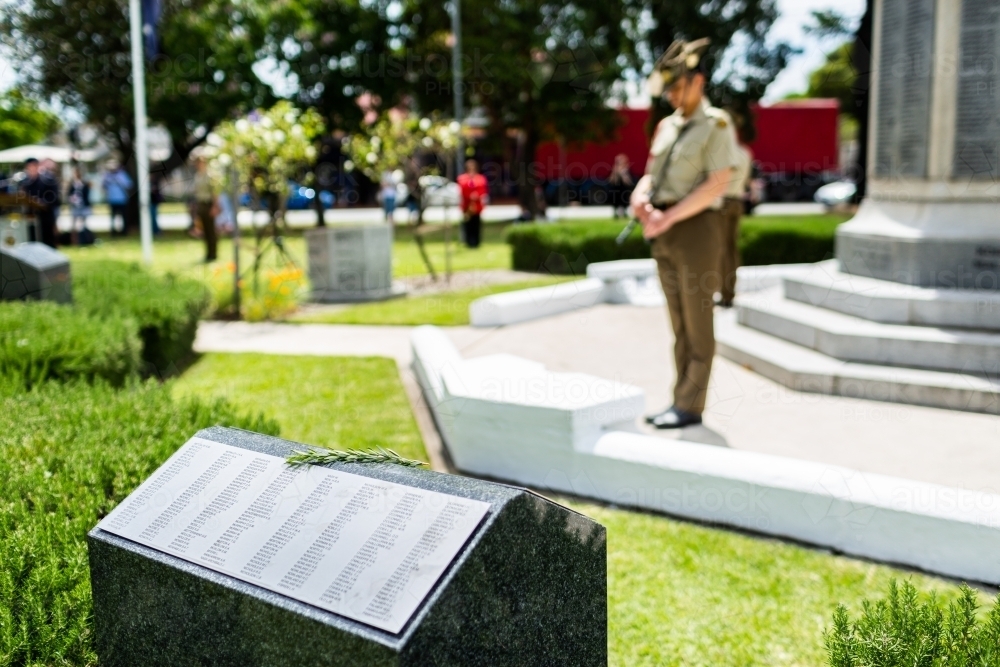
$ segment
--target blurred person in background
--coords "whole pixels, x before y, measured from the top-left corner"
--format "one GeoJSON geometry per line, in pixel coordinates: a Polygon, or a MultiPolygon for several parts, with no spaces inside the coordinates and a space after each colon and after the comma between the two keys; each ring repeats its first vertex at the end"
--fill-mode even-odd
{"type": "Polygon", "coordinates": [[[162,183],[163,177],[161,172],[157,171],[150,173],[150,215],[152,232],[154,236],[159,236],[161,231],[158,225],[158,207],[164,200],[162,189],[162,183]]]}
{"type": "Polygon", "coordinates": [[[58,224],[58,220],[62,203],[61,195],[63,191],[61,180],[61,174],[59,166],[53,159],[49,158],[41,159],[39,163],[40,172],[45,174],[54,181],[57,193],[59,193],[59,201],[54,204],[52,208],[53,215],[56,222],[55,231],[57,238],[59,237],[58,224]]]}
{"type": "Polygon", "coordinates": [[[479,173],[477,160],[470,159],[465,162],[466,173],[460,175],[457,180],[461,195],[461,210],[463,214],[463,223],[464,237],[466,244],[469,248],[476,248],[480,245],[482,224],[481,214],[488,200],[488,184],[485,176],[479,173]]]}
{"type": "Polygon", "coordinates": [[[26,177],[21,183],[20,188],[27,195],[38,205],[35,211],[38,230],[41,238],[33,239],[43,243],[53,248],[57,248],[56,212],[60,203],[60,195],[57,182],[49,173],[42,171],[38,159],[30,158],[23,163],[26,177]]]}
{"type": "Polygon", "coordinates": [[[70,206],[71,216],[71,243],[75,246],[80,244],[80,232],[87,230],[87,219],[91,212],[90,186],[83,178],[80,167],[75,166],[70,180],[67,187],[67,200],[70,206]]]}
{"type": "Polygon", "coordinates": [[[209,176],[207,161],[202,157],[198,157],[195,163],[196,171],[193,182],[193,192],[197,219],[200,224],[206,248],[205,262],[209,263],[217,259],[217,235],[215,223],[215,218],[218,212],[218,206],[213,184],[209,176]]]}
{"type": "Polygon", "coordinates": [[[611,173],[608,180],[609,188],[610,202],[613,208],[613,218],[628,217],[629,200],[635,183],[630,170],[630,162],[624,153],[619,153],[615,158],[611,173]]]}
{"type": "Polygon", "coordinates": [[[386,222],[392,223],[396,205],[397,191],[396,183],[391,173],[387,171],[382,174],[381,179],[379,195],[383,209],[386,222]]]}
{"type": "Polygon", "coordinates": [[[133,185],[133,181],[117,160],[108,160],[102,181],[102,187],[105,197],[110,209],[110,227],[112,236],[127,235],[128,231],[126,213],[126,207],[133,185]],[[121,231],[119,232],[115,224],[116,218],[121,218],[121,231]]]}

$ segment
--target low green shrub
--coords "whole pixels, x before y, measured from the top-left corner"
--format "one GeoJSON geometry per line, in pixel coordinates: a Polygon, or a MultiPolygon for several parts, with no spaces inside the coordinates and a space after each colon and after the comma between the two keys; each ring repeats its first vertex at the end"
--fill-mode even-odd
{"type": "Polygon", "coordinates": [[[550,224],[513,225],[507,229],[505,239],[512,249],[512,266],[513,270],[546,272],[556,274],[583,274],[590,263],[625,259],[646,258],[650,256],[649,248],[637,230],[620,246],[614,241],[626,223],[616,221],[587,221],[550,224]]]}
{"type": "Polygon", "coordinates": [[[29,388],[46,380],[66,381],[78,378],[88,381],[102,380],[119,387],[139,370],[141,345],[133,319],[116,317],[98,318],[71,306],[45,302],[2,302],[0,306],[0,375],[24,388],[29,388]]]}
{"type": "Polygon", "coordinates": [[[142,343],[143,374],[162,377],[174,374],[179,366],[191,355],[198,322],[208,305],[209,295],[205,286],[197,281],[172,275],[155,276],[135,264],[111,261],[81,262],[73,266],[74,300],[79,308],[101,318],[131,318],[136,321],[142,343]]]}
{"type": "Polygon", "coordinates": [[[921,599],[915,587],[907,581],[901,587],[891,580],[887,598],[873,602],[864,601],[860,617],[853,621],[844,605],[838,606],[833,616],[833,625],[824,636],[830,667],[974,667],[1000,667],[1000,596],[986,618],[980,619],[976,592],[964,584],[958,598],[950,603],[945,612],[933,595],[921,599]]]}
{"type": "Polygon", "coordinates": [[[102,382],[92,386],[79,382],[64,384],[46,383],[24,393],[18,384],[0,382],[0,666],[59,665],[95,666],[91,620],[91,596],[85,534],[198,429],[219,423],[277,435],[278,426],[265,418],[240,416],[225,402],[174,401],[167,385],[134,382],[117,391],[102,382]]]}
{"type": "Polygon", "coordinates": [[[811,263],[831,258],[834,254],[835,232],[842,219],[832,216],[816,216],[812,219],[767,219],[759,221],[752,217],[746,218],[741,222],[739,246],[743,265],[749,266],[778,264],[811,263]]]}
{"type": "MultiPolygon", "coordinates": [[[[623,229],[625,222],[601,220],[551,224],[515,225],[508,228],[505,239],[512,249],[512,268],[516,270],[545,272],[557,274],[583,274],[590,263],[624,259],[649,258],[650,248],[637,228],[621,247],[616,244],[616,238],[623,229]]],[[[744,265],[786,264],[821,261],[833,255],[835,229],[844,219],[837,216],[787,217],[766,218],[747,217],[742,220],[739,244],[744,265]]]]}

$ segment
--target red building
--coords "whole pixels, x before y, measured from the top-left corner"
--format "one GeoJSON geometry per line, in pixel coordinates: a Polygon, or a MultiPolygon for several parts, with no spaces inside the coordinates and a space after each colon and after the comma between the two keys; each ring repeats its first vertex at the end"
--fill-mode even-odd
{"type": "MultiPolygon", "coordinates": [[[[832,179],[839,170],[838,101],[825,99],[785,101],[766,106],[754,105],[757,138],[750,145],[758,171],[768,184],[769,199],[809,199],[816,188],[832,179]]],[[[622,121],[615,140],[601,144],[588,142],[581,145],[568,142],[563,148],[554,142],[546,142],[539,146],[536,156],[542,176],[546,181],[557,182],[565,177],[570,187],[570,199],[587,199],[573,194],[573,188],[589,189],[605,180],[617,153],[625,153],[631,162],[633,174],[637,176],[643,172],[648,154],[647,126],[649,118],[649,109],[620,109],[622,121]]]]}

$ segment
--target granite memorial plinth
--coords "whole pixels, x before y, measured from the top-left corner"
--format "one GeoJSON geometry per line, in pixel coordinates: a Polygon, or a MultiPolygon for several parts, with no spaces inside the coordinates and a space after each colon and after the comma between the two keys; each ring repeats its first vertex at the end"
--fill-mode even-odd
{"type": "Polygon", "coordinates": [[[0,300],[49,300],[68,304],[71,300],[71,277],[69,260],[65,255],[43,244],[31,242],[7,247],[0,247],[0,300]]]}
{"type": "Polygon", "coordinates": [[[309,276],[313,289],[311,297],[313,301],[329,303],[382,300],[404,294],[399,287],[394,287],[392,279],[392,258],[393,228],[391,224],[350,225],[331,226],[309,230],[305,233],[309,262],[309,276]]]}
{"type": "Polygon", "coordinates": [[[874,9],[868,175],[867,196],[854,218],[837,229],[836,255],[845,273],[923,287],[1000,290],[1000,121],[997,111],[1000,106],[1000,7],[996,0],[875,0],[874,9]]]}
{"type": "Polygon", "coordinates": [[[303,446],[277,438],[217,426],[199,432],[88,534],[96,648],[102,665],[308,666],[561,665],[607,665],[606,546],[603,526],[523,489],[389,464],[333,464],[325,466],[287,466],[284,457],[303,446]]]}

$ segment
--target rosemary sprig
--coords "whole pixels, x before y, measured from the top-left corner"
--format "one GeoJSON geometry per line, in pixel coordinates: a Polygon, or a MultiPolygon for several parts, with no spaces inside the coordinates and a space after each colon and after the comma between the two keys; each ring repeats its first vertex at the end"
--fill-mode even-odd
{"type": "Polygon", "coordinates": [[[336,462],[349,463],[390,463],[407,467],[417,467],[427,465],[425,462],[404,458],[393,450],[381,447],[365,450],[333,450],[315,447],[311,447],[305,451],[296,450],[285,460],[289,465],[323,464],[336,462]]]}

